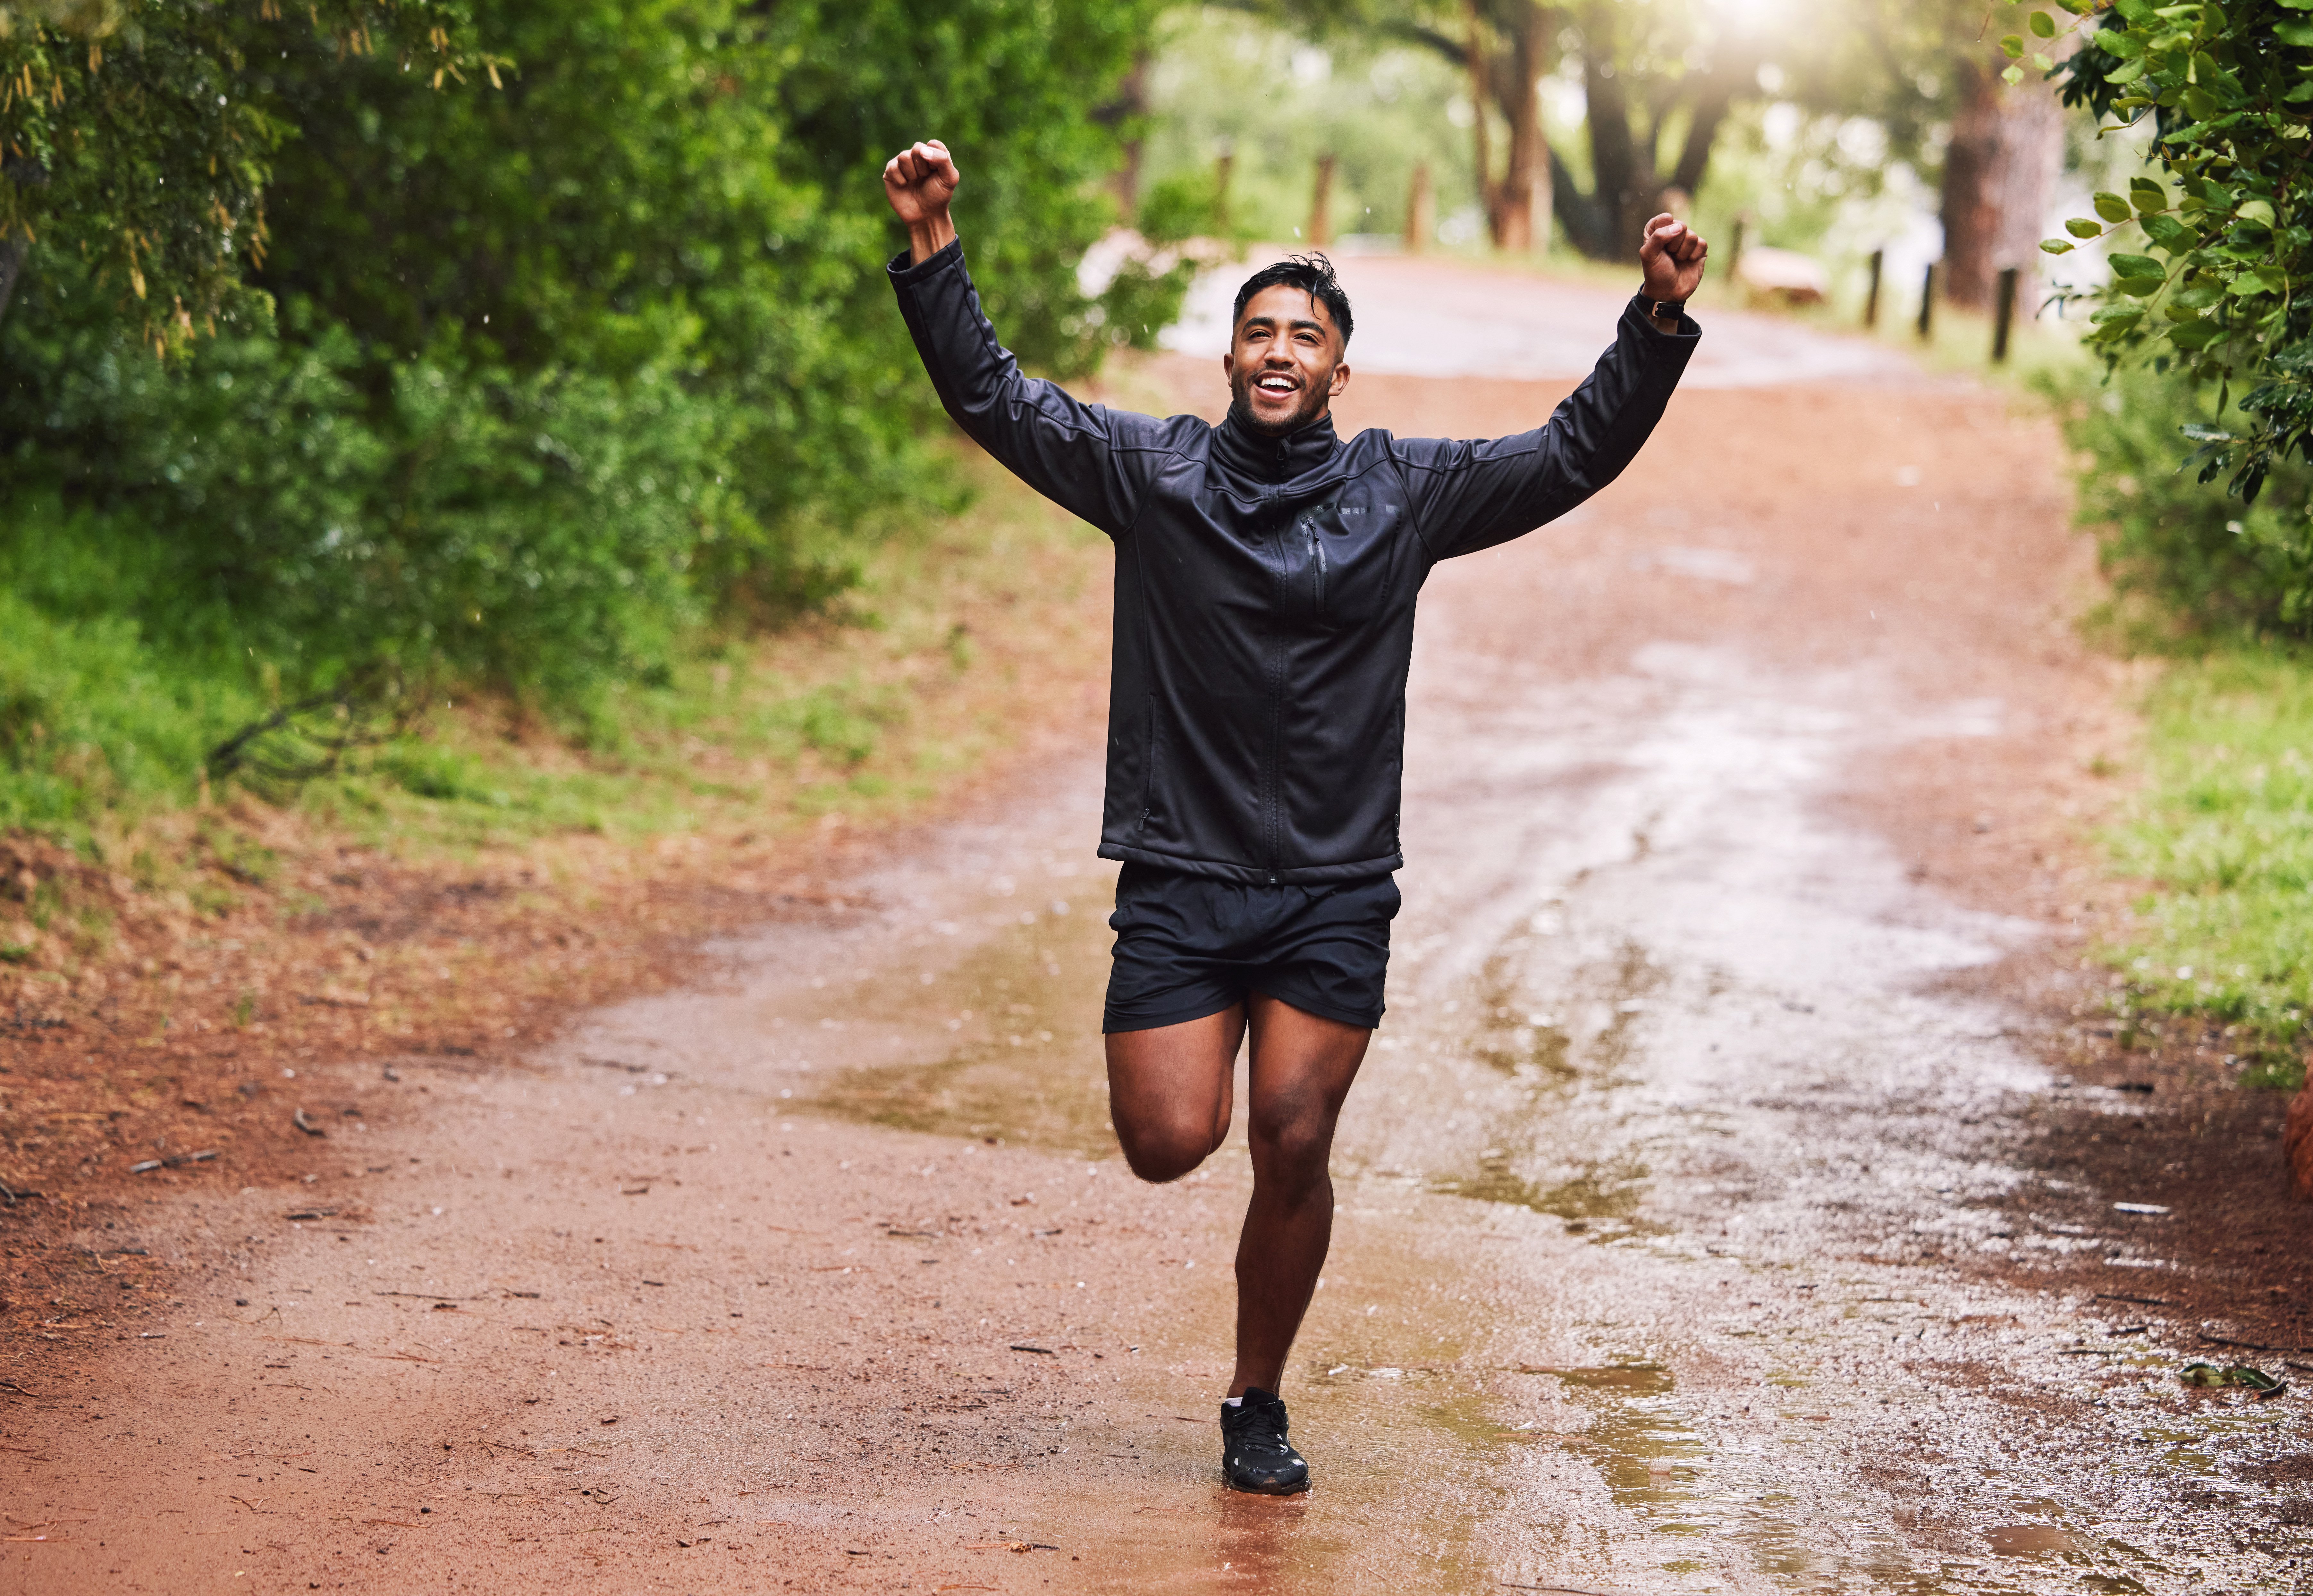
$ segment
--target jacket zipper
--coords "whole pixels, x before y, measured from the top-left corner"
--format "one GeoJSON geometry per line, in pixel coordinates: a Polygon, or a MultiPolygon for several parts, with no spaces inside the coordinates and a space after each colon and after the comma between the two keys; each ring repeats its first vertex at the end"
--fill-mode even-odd
{"type": "Polygon", "coordinates": [[[1321,536],[1314,523],[1308,523],[1307,527],[1314,558],[1315,613],[1322,620],[1326,615],[1326,594],[1327,560],[1321,536]]]}

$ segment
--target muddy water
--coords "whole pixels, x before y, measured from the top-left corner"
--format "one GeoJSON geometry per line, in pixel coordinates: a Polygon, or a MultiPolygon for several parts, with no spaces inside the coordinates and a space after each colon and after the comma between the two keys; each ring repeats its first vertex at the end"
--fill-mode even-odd
{"type": "MultiPolygon", "coordinates": [[[[2154,1245],[2012,1225],[2034,1178],[2003,1159],[2002,1134],[2036,1097],[2060,1089],[1995,1006],[1939,994],[1938,978],[1993,958],[2041,928],[1957,910],[1915,885],[1883,842],[1826,821],[1822,798],[1841,773],[1919,738],[2000,736],[1998,701],[1925,701],[1892,713],[1886,683],[1850,672],[1779,675],[1724,649],[1641,648],[1621,676],[1502,693],[1431,693],[1410,755],[1409,853],[1392,1008],[1342,1127],[1340,1239],[1292,1371],[1296,1419],[1325,1482],[1306,1504],[1148,1501],[1128,1531],[1135,1589],[1201,1579],[1219,1561],[1299,1589],[1385,1574],[1429,1589],[2099,1591],[2292,1588],[2244,1470],[2303,1446],[2295,1403],[2186,1390],[2174,1326],[2149,1336],[2142,1306],[2046,1299],[1986,1283],[1969,1261],[2013,1250],[2154,1245]]],[[[830,994],[813,1027],[851,1027],[814,1106],[869,1124],[1108,1156],[1096,1039],[1108,876],[1046,857],[984,885],[983,939],[938,970],[830,994]]],[[[1183,1426],[1146,1454],[1176,1486],[1209,1468],[1205,1432],[1183,1426]]],[[[1429,680],[1485,676],[1448,643],[1423,661],[1429,680]]],[[[1183,1306],[1226,1323],[1225,1281],[1183,1306]]],[[[1218,1177],[1241,1188],[1244,1152],[1233,1141],[1218,1177]]]]}
{"type": "MultiPolygon", "coordinates": [[[[2163,1301],[2190,1217],[2115,1211],[2139,1194],[2061,1189],[2016,1150],[2027,1119],[2059,1098],[2124,1126],[2142,1106],[2054,1078],[2010,1011],[1951,980],[2054,929],[1962,910],[1855,813],[1858,793],[1928,805],[1920,751],[1991,780],[1965,753],[2062,741],[2071,582],[2049,435],[1968,399],[1881,387],[1683,396],[1639,470],[1579,516],[1432,579],[1416,668],[1393,1006],[1343,1120],[1335,1243],[1286,1387],[1319,1489],[1281,1503],[1218,1491],[1212,1406],[1228,1371],[1229,1259],[1249,1181],[1241,1137],[1176,1187],[1132,1184],[1107,1137],[1097,1026],[1112,871],[1095,860],[1097,751],[1022,769],[978,816],[920,836],[751,937],[704,950],[693,989],[577,1017],[562,1042],[510,1070],[397,1060],[391,1126],[337,1130],[308,1189],[148,1206],[89,1248],[145,1247],[180,1270],[185,1309],[167,1327],[9,1405],[3,1512],[55,1539],[0,1560],[0,1592],[180,1588],[864,1590],[2207,1592],[2298,1590],[2313,1510],[2256,1480],[2302,1477],[2304,1399],[2182,1385],[2198,1330],[2163,1301]],[[2142,1286],[2102,1296],[2031,1286],[2033,1262],[2087,1256],[2142,1286]]],[[[1359,386],[1399,429],[1474,436],[1548,411],[1543,384],[1359,386]]],[[[1997,827],[2036,794],[1995,782],[1966,807],[1997,827]]],[[[314,1061],[311,1079],[378,1084],[374,1057],[314,1061]]]]}

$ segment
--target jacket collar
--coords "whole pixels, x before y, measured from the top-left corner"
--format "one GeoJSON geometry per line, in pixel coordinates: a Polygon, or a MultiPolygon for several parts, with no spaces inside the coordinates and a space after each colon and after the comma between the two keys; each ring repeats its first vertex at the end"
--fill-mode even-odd
{"type": "Polygon", "coordinates": [[[1233,414],[1213,431],[1213,456],[1232,473],[1266,482],[1282,482],[1316,469],[1329,462],[1340,445],[1329,414],[1295,432],[1280,437],[1261,434],[1241,425],[1233,414]]]}

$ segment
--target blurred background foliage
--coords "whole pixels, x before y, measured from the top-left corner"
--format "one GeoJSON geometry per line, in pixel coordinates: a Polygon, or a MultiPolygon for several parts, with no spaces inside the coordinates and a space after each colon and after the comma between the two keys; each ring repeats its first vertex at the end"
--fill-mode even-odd
{"type": "MultiPolygon", "coordinates": [[[[1152,37],[1154,5],[1058,6],[1046,0],[746,5],[733,0],[475,0],[437,32],[440,8],[412,0],[300,15],[303,6],[122,2],[92,36],[14,6],[1,47],[13,270],[0,333],[0,580],[23,617],[8,650],[84,639],[95,675],[6,666],[0,761],[48,770],[76,725],[117,776],[165,770],[177,790],[240,762],[232,737],[288,708],[271,766],[287,774],[348,723],[390,729],[447,683],[497,689],[579,736],[604,736],[607,687],[664,679],[677,651],[710,632],[777,624],[844,591],[876,539],[910,508],[953,500],[952,481],[926,440],[937,412],[882,278],[895,238],[877,179],[889,150],[934,128],[967,152],[974,269],[989,306],[1025,360],[1062,375],[1093,366],[1111,321],[1077,287],[1077,260],[1116,218],[1102,182],[1119,158],[1112,93],[1152,37]],[[171,737],[89,702],[102,672],[140,649],[154,680],[199,681],[171,737]],[[101,197],[130,190],[186,196],[146,218],[101,197]],[[417,29],[414,44],[358,31],[365,9],[417,29]],[[202,140],[235,154],[213,182],[202,140]],[[136,233],[134,273],[113,244],[136,233]]],[[[1139,273],[1113,286],[1138,325],[1178,282],[1139,273]]],[[[26,798],[0,823],[55,821],[59,802],[26,798]]]]}
{"type": "MultiPolygon", "coordinates": [[[[1856,310],[1867,257],[1882,252],[1884,322],[1909,319],[1927,261],[1955,306],[1987,306],[2000,267],[2023,269],[2027,310],[2107,280],[2100,239],[2057,260],[2035,247],[2071,208],[2146,217],[2150,124],[2102,136],[2092,107],[2061,105],[2052,71],[2124,110],[2131,32],[2170,50],[2145,0],[0,0],[0,768],[17,772],[0,824],[53,824],[119,790],[189,793],[202,777],[290,780],[348,743],[391,734],[453,686],[493,692],[569,739],[615,744],[622,688],[664,683],[688,657],[836,604],[892,529],[957,500],[945,432],[881,278],[897,239],[875,179],[891,149],[935,130],[968,158],[960,209],[989,313],[1031,366],[1074,377],[1123,343],[1149,344],[1174,313],[1190,266],[1248,240],[1429,247],[1526,260],[1628,263],[1640,217],[1682,207],[1732,256],[1733,236],[1811,257],[1839,314],[1856,310]],[[1123,222],[1146,242],[1080,278],[1086,251],[1123,222]],[[1312,214],[1320,158],[1332,173],[1327,216],[1312,214]]],[[[2238,395],[2203,358],[2192,379],[2134,366],[2075,404],[2088,507],[2124,589],[2159,606],[2163,632],[2302,637],[2313,605],[2304,472],[2284,458],[2254,508],[2159,466],[2183,426],[2233,426],[2238,395]]],[[[2195,48],[2265,53],[2234,88],[2291,80],[2287,0],[2194,14],[2195,48]]],[[[2294,215],[2243,220],[2200,197],[2207,250],[2303,249],[2294,215]]],[[[2194,270],[2258,286],[2272,264],[2209,254],[2194,270]]],[[[2172,136],[2201,116],[2179,91],[2152,109],[2172,136]]],[[[2274,183],[2253,173],[2232,186],[2253,209],[2274,183]]]]}

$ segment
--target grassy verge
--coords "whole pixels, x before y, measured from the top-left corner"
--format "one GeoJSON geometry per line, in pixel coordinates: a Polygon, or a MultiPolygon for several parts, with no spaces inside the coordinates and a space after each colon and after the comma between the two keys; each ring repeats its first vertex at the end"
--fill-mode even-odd
{"type": "Polygon", "coordinates": [[[2146,709],[2145,787],[2107,839],[2118,870],[2152,884],[2138,901],[2129,932],[2105,947],[2103,955],[2128,981],[2119,995],[2124,1041],[2160,1035],[2164,1018],[2221,1026],[2228,1047],[2249,1065],[2245,1084],[2293,1088],[2303,1081],[2309,1012],[2313,1012],[2313,660],[2293,652],[2235,646],[2173,665],[2150,695],[2146,709]]]}
{"type": "Polygon", "coordinates": [[[846,612],[777,635],[695,648],[656,683],[632,683],[578,743],[499,700],[436,706],[414,731],[277,800],[190,775],[213,724],[247,713],[247,701],[203,709],[218,680],[101,616],[80,620],[0,591],[46,625],[36,645],[0,628],[0,680],[35,708],[0,750],[0,789],[48,823],[0,826],[0,1206],[21,1218],[28,1194],[58,1226],[106,1190],[310,1179],[343,1152],[290,1117],[397,1112],[380,1094],[380,1063],[426,1058],[448,1070],[488,1068],[556,1034],[575,1010],[699,978],[699,938],[840,906],[845,856],[877,826],[937,814],[1011,748],[1058,733],[1095,740],[1107,637],[1108,548],[1104,540],[973,458],[971,506],[896,535],[875,554],[846,612]]]}
{"type": "Polygon", "coordinates": [[[357,854],[402,870],[451,875],[522,863],[535,879],[580,902],[601,883],[643,875],[672,838],[772,850],[804,827],[900,817],[938,797],[1003,745],[1080,701],[1105,662],[1106,542],[975,457],[963,467],[974,490],[967,507],[899,533],[882,544],[840,612],[771,636],[703,642],[658,682],[627,683],[581,743],[503,699],[456,700],[435,706],[402,736],[352,754],[334,774],[271,795],[202,785],[196,772],[217,730],[261,711],[264,701],[229,670],[145,643],[133,625],[101,614],[75,616],[0,588],[0,1012],[22,1004],[36,976],[43,997],[121,957],[111,946],[123,921],[154,919],[179,927],[168,942],[224,936],[244,945],[323,912],[327,859],[357,854]]]}

